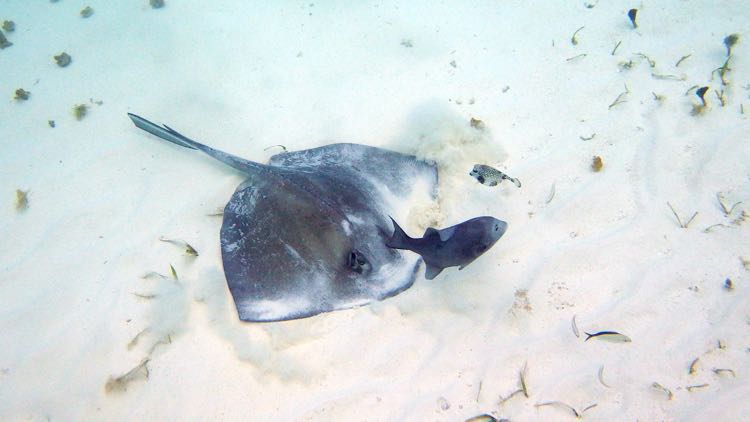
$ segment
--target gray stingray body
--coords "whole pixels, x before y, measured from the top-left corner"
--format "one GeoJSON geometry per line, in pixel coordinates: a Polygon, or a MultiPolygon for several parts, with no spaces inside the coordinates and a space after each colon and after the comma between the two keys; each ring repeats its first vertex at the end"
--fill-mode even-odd
{"type": "Polygon", "coordinates": [[[385,246],[390,230],[389,215],[407,206],[414,190],[419,189],[424,197],[434,197],[437,184],[437,171],[434,165],[404,154],[356,144],[334,144],[308,150],[278,154],[266,165],[250,161],[216,150],[187,138],[166,126],[161,127],[133,114],[128,114],[136,126],[159,137],[184,147],[199,150],[244,173],[248,179],[239,185],[225,208],[220,236],[224,272],[240,318],[245,321],[276,321],[308,317],[319,313],[358,306],[395,295],[411,286],[415,280],[420,258],[385,246]]]}
{"type": "Polygon", "coordinates": [[[422,238],[410,238],[392,218],[394,229],[393,234],[387,242],[388,247],[411,250],[422,256],[426,266],[425,279],[433,279],[445,268],[458,265],[460,270],[468,265],[493,246],[507,230],[507,223],[493,217],[485,216],[473,218],[454,226],[443,229],[428,228],[422,238]]]}

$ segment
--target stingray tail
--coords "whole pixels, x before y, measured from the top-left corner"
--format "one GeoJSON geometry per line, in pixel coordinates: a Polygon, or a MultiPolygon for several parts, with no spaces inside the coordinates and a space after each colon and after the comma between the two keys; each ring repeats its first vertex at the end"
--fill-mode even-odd
{"type": "Polygon", "coordinates": [[[148,120],[132,113],[128,113],[135,126],[160,138],[189,149],[199,150],[216,159],[238,170],[251,175],[260,171],[265,171],[265,166],[212,148],[188,138],[169,127],[165,125],[159,126],[148,120]]]}
{"type": "Polygon", "coordinates": [[[388,240],[386,243],[386,246],[396,249],[410,249],[410,244],[413,239],[408,236],[392,217],[389,217],[393,223],[394,229],[393,235],[388,240]]]}
{"type": "Polygon", "coordinates": [[[155,124],[141,117],[131,113],[128,113],[128,115],[136,126],[141,129],[161,138],[168,141],[181,146],[192,149],[197,149],[200,144],[182,135],[165,125],[162,127],[155,124]]]}

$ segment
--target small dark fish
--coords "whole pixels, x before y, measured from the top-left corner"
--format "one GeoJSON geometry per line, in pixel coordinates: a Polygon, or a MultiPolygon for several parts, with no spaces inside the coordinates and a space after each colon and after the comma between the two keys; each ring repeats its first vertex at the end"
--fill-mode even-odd
{"type": "Polygon", "coordinates": [[[457,225],[439,230],[431,227],[426,230],[422,238],[410,238],[397,223],[391,218],[394,228],[393,234],[385,245],[391,248],[409,250],[421,255],[426,265],[425,279],[433,280],[445,267],[458,266],[462,269],[471,263],[495,244],[503,235],[507,228],[507,223],[489,216],[484,216],[471,219],[457,225]]]}
{"type": "Polygon", "coordinates": [[[469,175],[473,177],[483,185],[491,186],[495,186],[499,184],[504,180],[508,180],[515,184],[516,187],[520,188],[521,184],[519,180],[511,177],[500,171],[490,166],[480,164],[476,164],[473,168],[469,175]]]}
{"type": "Polygon", "coordinates": [[[601,340],[619,343],[631,342],[631,339],[627,336],[623,334],[617,332],[611,331],[602,331],[593,334],[585,333],[588,337],[584,340],[587,341],[592,338],[596,338],[601,340]]]}
{"type": "Polygon", "coordinates": [[[634,8],[628,11],[628,16],[632,24],[633,28],[637,28],[638,24],[637,26],[636,18],[638,10],[634,8]]]}

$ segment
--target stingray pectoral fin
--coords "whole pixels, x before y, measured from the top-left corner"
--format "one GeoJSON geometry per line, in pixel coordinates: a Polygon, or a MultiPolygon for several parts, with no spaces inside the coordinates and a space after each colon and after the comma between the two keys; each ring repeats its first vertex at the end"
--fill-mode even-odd
{"type": "Polygon", "coordinates": [[[426,266],[425,278],[428,280],[432,280],[433,279],[442,272],[443,268],[437,266],[429,263],[425,262],[426,266]]]}

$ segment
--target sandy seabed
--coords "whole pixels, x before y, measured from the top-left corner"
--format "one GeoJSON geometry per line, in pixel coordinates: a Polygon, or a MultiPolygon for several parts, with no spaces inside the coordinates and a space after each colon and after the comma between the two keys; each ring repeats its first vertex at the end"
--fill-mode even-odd
{"type": "Polygon", "coordinates": [[[146,1],[4,1],[0,5],[0,20],[14,20],[16,29],[5,34],[11,45],[0,54],[0,144],[0,396],[0,420],[462,420],[484,413],[512,420],[564,420],[576,417],[561,401],[590,420],[740,420],[750,415],[750,235],[750,41],[750,9],[744,1],[404,2],[207,2],[167,0],[164,9],[151,9],[146,1]],[[223,206],[243,177],[201,155],[158,142],[132,126],[127,111],[165,123],[206,144],[257,161],[267,160],[275,143],[295,151],[339,141],[386,147],[436,160],[441,170],[440,207],[415,206],[414,210],[450,225],[478,215],[492,215],[510,223],[507,233],[495,247],[463,271],[448,269],[432,282],[420,278],[407,292],[370,306],[285,323],[249,324],[239,322],[222,273],[218,236],[221,218],[207,216],[223,206]],[[467,174],[475,163],[490,164],[522,180],[522,186],[482,187],[467,174]],[[631,343],[584,340],[584,333],[610,330],[629,336],[631,343]],[[717,71],[727,60],[724,36],[740,34],[722,83],[717,71]],[[159,237],[185,239],[201,253],[194,258],[159,237]],[[15,189],[28,190],[28,209],[16,210],[15,189]],[[73,63],[60,69],[51,58],[65,51],[73,63]],[[78,104],[87,104],[89,113],[79,122],[71,111],[78,104]],[[169,276],[171,264],[180,280],[141,276],[153,271],[169,276]],[[525,365],[526,393],[507,398],[521,387],[519,375],[525,365]],[[12,99],[18,87],[31,92],[27,101],[12,99]],[[626,16],[629,8],[639,7],[635,29],[626,16]],[[599,173],[590,168],[595,155],[604,161],[599,173]],[[707,85],[704,109],[695,90],[707,85]],[[88,19],[78,14],[86,5],[95,11],[88,19]],[[482,120],[483,131],[469,125],[470,118],[482,120]]]}

